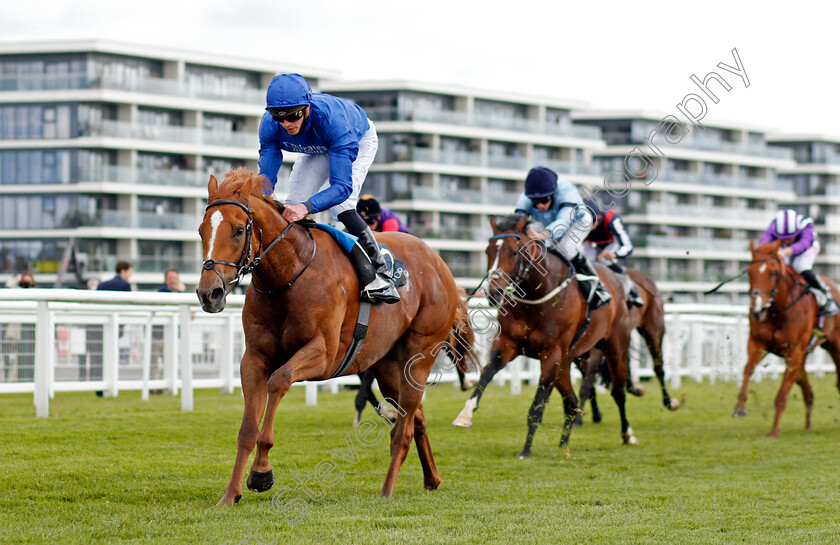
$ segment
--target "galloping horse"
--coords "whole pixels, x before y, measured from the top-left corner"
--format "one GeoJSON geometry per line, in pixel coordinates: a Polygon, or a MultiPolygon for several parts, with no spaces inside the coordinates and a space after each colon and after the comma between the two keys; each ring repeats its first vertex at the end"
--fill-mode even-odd
{"type": "MultiPolygon", "coordinates": [[[[643,272],[633,269],[626,270],[631,278],[640,289],[639,293],[644,302],[642,308],[634,305],[629,309],[630,321],[633,328],[637,330],[645,342],[653,361],[654,372],[661,386],[663,405],[670,410],[677,410],[680,405],[678,400],[670,397],[665,384],[664,366],[662,347],[665,330],[665,315],[663,298],[652,279],[643,272]]],[[[582,366],[583,379],[580,390],[580,401],[582,410],[587,400],[591,400],[593,417],[596,422],[600,421],[600,414],[596,402],[594,384],[595,376],[600,367],[602,355],[596,348],[582,366]]],[[[635,395],[641,395],[644,391],[640,387],[627,389],[635,395]]],[[[582,418],[579,414],[575,424],[582,423],[582,418]]]]}
{"type": "Polygon", "coordinates": [[[508,216],[497,224],[491,220],[494,233],[487,250],[491,264],[491,286],[488,298],[500,307],[498,315],[500,331],[491,348],[490,361],[482,373],[479,384],[454,423],[466,427],[471,426],[473,413],[485,388],[495,374],[514,358],[521,354],[542,361],[541,378],[528,417],[528,433],[525,446],[519,457],[529,457],[534,435],[553,387],[557,388],[563,397],[565,420],[560,446],[568,443],[573,421],[578,411],[576,398],[570,378],[570,368],[573,361],[596,346],[602,349],[612,376],[612,394],[619,409],[623,443],[638,444],[626,418],[625,405],[625,387],[629,375],[627,356],[631,329],[623,289],[612,271],[600,265],[595,265],[599,275],[612,296],[610,303],[592,312],[590,324],[579,338],[575,339],[587,315],[587,302],[581,292],[571,263],[561,256],[546,252],[542,242],[530,241],[524,231],[527,218],[523,218],[514,224],[518,216],[508,216]],[[509,300],[507,294],[514,291],[521,294],[509,300]]]}
{"type": "MultiPolygon", "coordinates": [[[[281,216],[282,206],[262,195],[266,179],[242,168],[227,172],[222,184],[211,176],[208,186],[208,206],[199,229],[206,261],[196,291],[204,311],[222,312],[227,294],[246,272],[253,273],[242,316],[246,348],[239,367],[245,404],[233,473],[220,504],[232,505],[241,498],[244,473],[250,452],[257,447],[247,486],[262,493],[275,483],[268,453],[274,444],[274,418],[279,402],[294,382],[329,379],[335,375],[351,342],[360,308],[357,275],[337,242],[326,232],[287,222],[281,216]]],[[[421,462],[426,489],[433,490],[441,483],[426,431],[420,397],[437,353],[458,326],[462,340],[473,342],[465,302],[460,299],[453,277],[443,260],[420,239],[401,233],[383,233],[378,236],[406,266],[409,275],[398,304],[373,306],[368,331],[357,358],[341,374],[357,373],[371,367],[386,397],[396,400],[399,415],[391,433],[391,460],[381,494],[390,497],[413,436],[421,462]]]]}
{"type": "MultiPolygon", "coordinates": [[[[748,344],[748,360],[745,367],[743,380],[733,416],[745,416],[748,382],[756,366],[767,353],[772,353],[785,359],[786,367],[781,386],[775,400],[775,417],[769,436],[778,437],[780,420],[790,390],[795,382],[801,386],[806,408],[805,428],[809,430],[813,396],[804,365],[806,355],[820,343],[831,356],[837,369],[838,385],[840,390],[840,315],[825,318],[823,323],[819,325],[817,316],[818,308],[815,299],[810,296],[808,286],[794,270],[787,266],[778,253],[782,240],[756,246],[752,240],[750,244],[753,259],[747,269],[750,286],[750,334],[748,344]]],[[[839,296],[837,287],[831,279],[823,278],[837,300],[839,296]]]]}

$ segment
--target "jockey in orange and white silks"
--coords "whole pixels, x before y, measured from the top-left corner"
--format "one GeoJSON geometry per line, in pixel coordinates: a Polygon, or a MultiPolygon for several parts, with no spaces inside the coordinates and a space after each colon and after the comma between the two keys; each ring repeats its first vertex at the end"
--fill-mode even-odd
{"type": "Polygon", "coordinates": [[[769,243],[781,238],[783,242],[778,254],[790,265],[807,281],[820,306],[820,316],[826,316],[837,314],[840,310],[829,289],[813,270],[813,265],[820,249],[820,245],[815,232],[813,220],[807,216],[801,215],[791,209],[778,211],[776,217],[761,237],[759,243],[769,243]]]}
{"type": "Polygon", "coordinates": [[[584,251],[589,259],[603,264],[618,274],[625,290],[628,304],[634,304],[638,306],[644,306],[644,302],[639,295],[635,285],[625,269],[619,262],[632,254],[634,247],[623,225],[622,219],[615,210],[603,210],[594,199],[587,199],[584,203],[595,219],[594,225],[588,234],[584,247],[584,251]]]}
{"type": "Polygon", "coordinates": [[[582,243],[592,225],[590,214],[586,211],[577,188],[569,181],[559,179],[556,173],[545,167],[535,167],[528,172],[525,182],[525,190],[520,196],[516,204],[516,213],[529,215],[541,228],[528,230],[531,238],[545,240],[548,247],[566,257],[582,275],[578,280],[585,283],[594,283],[597,297],[596,307],[607,303],[611,298],[610,294],[599,280],[597,274],[589,261],[581,250],[582,243]]]}
{"type": "Polygon", "coordinates": [[[364,181],[378,149],[378,137],[374,126],[363,109],[349,100],[327,94],[313,93],[309,82],[299,74],[281,74],[273,78],[267,90],[266,106],[259,130],[259,172],[267,177],[272,186],[266,188],[266,195],[273,192],[284,151],[299,153],[289,179],[290,187],[282,217],[291,223],[314,213],[329,209],[353,236],[358,237],[358,243],[368,259],[355,259],[360,279],[365,278],[360,297],[373,302],[397,303],[401,298],[387,274],[385,262],[371,231],[357,212],[356,205],[364,181]],[[320,190],[326,181],[330,186],[320,190]]]}

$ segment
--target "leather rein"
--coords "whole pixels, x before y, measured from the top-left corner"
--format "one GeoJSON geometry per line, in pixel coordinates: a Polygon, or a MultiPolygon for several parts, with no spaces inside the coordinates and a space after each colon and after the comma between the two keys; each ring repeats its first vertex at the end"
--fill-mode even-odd
{"type": "MultiPolygon", "coordinates": [[[[203,264],[203,270],[211,270],[218,275],[224,286],[225,296],[237,285],[241,282],[242,278],[255,270],[269,251],[278,243],[283,240],[297,222],[291,223],[262,251],[262,229],[258,227],[259,235],[259,245],[255,257],[251,258],[253,253],[252,242],[254,227],[254,223],[249,204],[244,204],[235,200],[221,199],[208,203],[205,209],[205,213],[213,207],[225,205],[234,205],[245,211],[248,217],[245,229],[245,243],[237,263],[220,260],[206,260],[203,264]],[[237,272],[235,277],[230,282],[226,281],[215,265],[224,265],[236,268],[237,272]]],[[[314,259],[317,249],[317,245],[310,229],[300,225],[307,233],[313,245],[312,253],[306,265],[287,283],[272,290],[265,291],[258,288],[253,278],[251,284],[257,292],[267,295],[290,288],[295,282],[308,268],[314,259]]]]}

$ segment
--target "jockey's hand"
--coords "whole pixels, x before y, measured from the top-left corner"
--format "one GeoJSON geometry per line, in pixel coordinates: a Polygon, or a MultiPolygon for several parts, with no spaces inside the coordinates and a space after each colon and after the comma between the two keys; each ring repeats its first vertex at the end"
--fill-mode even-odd
{"type": "Polygon", "coordinates": [[[308,212],[306,205],[301,203],[302,204],[290,205],[285,205],[282,215],[285,220],[291,223],[303,219],[307,216],[308,212]]]}
{"type": "Polygon", "coordinates": [[[604,260],[612,260],[616,258],[616,254],[608,250],[604,250],[598,255],[599,259],[604,260]]]}
{"type": "Polygon", "coordinates": [[[782,256],[783,257],[790,256],[794,253],[791,247],[783,247],[778,250],[778,255],[782,256]]]}
{"type": "Polygon", "coordinates": [[[535,240],[544,240],[550,237],[550,232],[546,230],[542,230],[540,231],[532,229],[527,229],[526,234],[530,239],[535,240]]]}

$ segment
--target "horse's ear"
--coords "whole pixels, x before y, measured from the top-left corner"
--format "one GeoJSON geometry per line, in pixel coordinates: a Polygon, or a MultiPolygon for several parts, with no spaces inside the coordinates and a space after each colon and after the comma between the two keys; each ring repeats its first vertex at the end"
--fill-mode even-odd
{"type": "Polygon", "coordinates": [[[515,229],[520,232],[523,232],[524,230],[525,225],[527,224],[529,219],[528,215],[524,215],[518,222],[516,225],[515,229]]]}
{"type": "Polygon", "coordinates": [[[783,240],[781,239],[777,239],[771,244],[771,248],[773,252],[774,252],[778,251],[782,244],[783,240]]]}
{"type": "Polygon", "coordinates": [[[498,234],[499,233],[499,229],[497,225],[497,222],[495,217],[491,216],[490,219],[490,224],[494,234],[498,234]]]}
{"type": "Polygon", "coordinates": [[[750,250],[752,254],[755,254],[756,247],[755,242],[753,239],[750,239],[750,250]]]}
{"type": "Polygon", "coordinates": [[[218,184],[219,186],[218,180],[211,173],[208,185],[208,196],[212,196],[216,194],[218,190],[218,184]]]}

